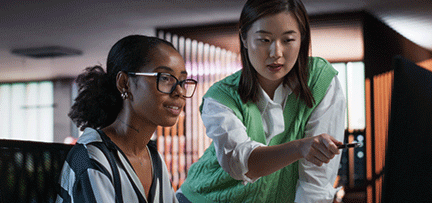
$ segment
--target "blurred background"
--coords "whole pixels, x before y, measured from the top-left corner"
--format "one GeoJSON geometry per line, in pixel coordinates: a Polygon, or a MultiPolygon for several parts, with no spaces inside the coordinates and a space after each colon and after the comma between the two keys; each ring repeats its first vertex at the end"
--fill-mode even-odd
{"type": "MultiPolygon", "coordinates": [[[[41,0],[37,1],[0,1],[0,141],[4,143],[10,140],[20,140],[21,147],[30,147],[23,142],[41,143],[43,149],[62,146],[56,143],[73,144],[81,133],[68,118],[67,114],[78,91],[73,80],[84,68],[100,64],[104,67],[109,48],[120,38],[133,34],[141,34],[160,37],[172,42],[184,57],[189,75],[199,81],[197,93],[188,103],[177,124],[171,128],[159,128],[154,136],[170,170],[173,186],[176,190],[185,179],[189,166],[199,158],[211,142],[206,136],[198,111],[202,96],[213,83],[241,68],[237,27],[237,23],[242,7],[246,0],[160,0],[124,1],[120,0],[68,1],[41,0]]],[[[401,55],[427,70],[432,70],[432,0],[302,0],[310,16],[312,33],[312,55],[326,58],[339,72],[338,79],[342,82],[347,102],[345,142],[359,142],[363,144],[360,148],[344,150],[336,186],[343,186],[338,202],[380,202],[388,127],[393,74],[392,59],[395,55],[401,55]]],[[[17,156],[15,152],[0,158],[0,172],[11,174],[22,167],[24,163],[37,158],[23,153],[17,156]],[[7,158],[16,161],[10,165],[3,164],[7,158]]],[[[41,159],[41,167],[46,169],[46,160],[41,159]]],[[[56,169],[61,168],[62,161],[58,161],[56,169]]],[[[26,173],[34,172],[33,164],[26,173]]],[[[7,180],[18,184],[17,178],[7,180]]],[[[28,175],[25,180],[37,180],[28,175]]],[[[0,188],[4,190],[17,191],[10,188],[0,188]]],[[[42,154],[47,159],[53,155],[42,154]]]]}

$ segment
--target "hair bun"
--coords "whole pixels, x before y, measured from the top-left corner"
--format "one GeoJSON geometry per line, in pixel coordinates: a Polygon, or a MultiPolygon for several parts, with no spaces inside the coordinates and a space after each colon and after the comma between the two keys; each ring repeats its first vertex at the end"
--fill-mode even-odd
{"type": "Polygon", "coordinates": [[[90,127],[95,128],[104,127],[107,125],[107,121],[112,122],[115,117],[116,111],[112,116],[111,113],[112,109],[120,109],[115,107],[121,106],[122,101],[114,83],[109,78],[107,74],[100,65],[86,68],[83,73],[80,74],[75,81],[78,87],[78,95],[73,106],[69,114],[69,116],[82,131],[86,127],[90,127]]]}

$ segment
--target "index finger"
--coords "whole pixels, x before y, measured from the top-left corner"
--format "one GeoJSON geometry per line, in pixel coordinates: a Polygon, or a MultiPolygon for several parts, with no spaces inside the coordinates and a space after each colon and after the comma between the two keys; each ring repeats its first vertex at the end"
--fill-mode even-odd
{"type": "Polygon", "coordinates": [[[339,151],[337,145],[343,144],[344,143],[340,142],[331,136],[324,138],[323,141],[324,145],[326,146],[328,150],[335,154],[339,154],[339,151]]]}
{"type": "Polygon", "coordinates": [[[336,146],[341,145],[344,143],[331,136],[330,137],[330,138],[332,141],[336,146]]]}

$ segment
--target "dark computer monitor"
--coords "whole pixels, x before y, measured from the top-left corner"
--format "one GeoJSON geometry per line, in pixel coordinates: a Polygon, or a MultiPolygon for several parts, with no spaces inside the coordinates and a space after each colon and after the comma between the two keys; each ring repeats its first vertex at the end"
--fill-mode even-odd
{"type": "Polygon", "coordinates": [[[432,202],[432,72],[420,67],[406,59],[399,56],[393,59],[394,75],[391,105],[391,109],[385,163],[382,202],[432,202]]]}

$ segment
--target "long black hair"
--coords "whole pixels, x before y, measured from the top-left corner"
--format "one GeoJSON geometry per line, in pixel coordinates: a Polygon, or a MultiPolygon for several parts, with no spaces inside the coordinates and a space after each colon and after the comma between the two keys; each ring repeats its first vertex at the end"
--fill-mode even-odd
{"type": "Polygon", "coordinates": [[[277,14],[283,12],[289,12],[294,15],[298,23],[301,34],[301,45],[298,58],[293,68],[285,77],[283,83],[291,88],[296,95],[305,102],[308,107],[312,107],[314,100],[313,96],[307,84],[309,66],[309,52],[311,40],[309,19],[305,8],[303,4],[300,0],[248,0],[242,10],[239,22],[239,31],[241,58],[243,67],[238,91],[241,98],[244,103],[249,101],[256,102],[258,98],[258,82],[257,71],[252,66],[250,62],[247,50],[242,40],[247,38],[247,33],[254,22],[266,16],[277,14]],[[292,88],[290,81],[298,81],[298,85],[292,88]]]}
{"type": "Polygon", "coordinates": [[[175,49],[172,44],[164,40],[155,37],[151,37],[140,35],[131,35],[121,39],[113,45],[109,52],[106,65],[107,69],[106,74],[101,66],[88,67],[77,77],[76,82],[78,89],[78,95],[68,115],[77,126],[82,130],[88,127],[97,129],[106,127],[114,122],[122,108],[123,100],[116,85],[116,79],[117,75],[120,71],[129,72],[135,72],[142,67],[146,66],[152,59],[151,51],[160,44],[163,43],[168,45],[175,49]]]}

